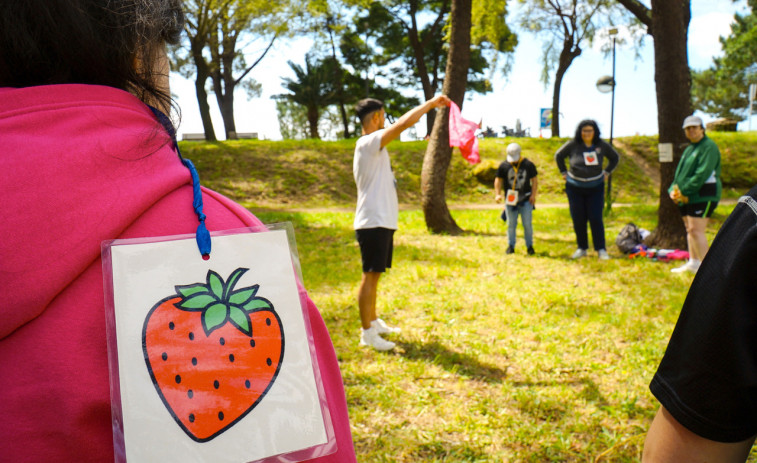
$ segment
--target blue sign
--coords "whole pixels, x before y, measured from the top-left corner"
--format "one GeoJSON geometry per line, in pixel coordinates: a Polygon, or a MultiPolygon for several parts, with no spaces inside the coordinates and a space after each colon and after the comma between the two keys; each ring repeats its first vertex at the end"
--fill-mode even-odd
{"type": "Polygon", "coordinates": [[[540,108],[540,129],[550,129],[552,121],[552,108],[540,108]]]}

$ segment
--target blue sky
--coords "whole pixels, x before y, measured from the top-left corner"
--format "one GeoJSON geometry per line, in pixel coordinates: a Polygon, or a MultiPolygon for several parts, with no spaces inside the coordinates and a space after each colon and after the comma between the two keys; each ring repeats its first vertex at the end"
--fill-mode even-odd
{"type": "MultiPolygon", "coordinates": [[[[514,127],[519,119],[523,128],[529,128],[532,136],[539,136],[539,110],[551,106],[552,84],[546,87],[539,80],[541,72],[541,40],[533,35],[519,32],[519,44],[514,55],[513,70],[508,77],[495,76],[493,82],[494,91],[485,95],[468,94],[462,109],[463,117],[473,120],[483,119],[483,124],[499,132],[503,126],[514,127]]],[[[616,47],[616,86],[613,136],[624,136],[637,134],[652,135],[657,133],[657,120],[653,44],[648,36],[639,58],[635,58],[635,51],[629,47],[616,47]]],[[[312,44],[309,40],[301,39],[296,41],[280,42],[250,75],[264,86],[262,96],[248,101],[243,91],[238,92],[235,101],[235,115],[238,132],[257,132],[260,138],[281,140],[274,101],[269,96],[283,93],[280,77],[291,76],[287,60],[301,64],[312,44]]],[[[565,76],[561,90],[561,135],[569,136],[579,121],[588,117],[597,120],[604,138],[608,138],[610,130],[611,95],[599,93],[595,86],[598,78],[612,73],[612,58],[602,56],[598,43],[594,48],[585,50],[573,63],[565,76]]],[[[692,0],[692,18],[689,31],[689,63],[692,69],[700,70],[711,66],[713,57],[722,53],[718,37],[729,34],[734,11],[743,11],[743,3],[730,0],[692,0]]],[[[179,134],[202,132],[193,83],[176,74],[171,74],[171,87],[183,111],[179,134]]],[[[223,139],[223,126],[213,95],[210,100],[217,135],[223,139]]],[[[422,119],[416,133],[422,136],[426,130],[422,119]]],[[[747,121],[739,125],[739,130],[746,130],[747,121]]],[[[713,118],[701,113],[706,122],[713,118]]],[[[402,139],[409,139],[412,134],[405,134],[402,139]]]]}

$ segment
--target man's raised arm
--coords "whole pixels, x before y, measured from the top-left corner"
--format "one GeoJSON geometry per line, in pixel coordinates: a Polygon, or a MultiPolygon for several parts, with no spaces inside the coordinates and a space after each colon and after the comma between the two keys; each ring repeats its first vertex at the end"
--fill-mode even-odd
{"type": "Polygon", "coordinates": [[[381,144],[381,148],[383,148],[395,139],[399,137],[402,132],[408,128],[416,124],[421,117],[432,109],[450,105],[450,99],[445,95],[439,95],[412,109],[403,115],[394,123],[387,128],[382,135],[381,144]]]}

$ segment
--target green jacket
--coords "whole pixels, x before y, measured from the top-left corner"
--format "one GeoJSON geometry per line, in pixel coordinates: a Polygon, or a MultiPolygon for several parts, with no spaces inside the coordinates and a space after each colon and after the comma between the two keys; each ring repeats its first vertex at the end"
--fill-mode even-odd
{"type": "Polygon", "coordinates": [[[705,135],[699,142],[690,144],[684,151],[676,170],[673,182],[668,191],[672,192],[675,185],[677,185],[682,194],[688,197],[690,203],[714,201],[719,201],[722,193],[720,153],[716,144],[705,135]]]}

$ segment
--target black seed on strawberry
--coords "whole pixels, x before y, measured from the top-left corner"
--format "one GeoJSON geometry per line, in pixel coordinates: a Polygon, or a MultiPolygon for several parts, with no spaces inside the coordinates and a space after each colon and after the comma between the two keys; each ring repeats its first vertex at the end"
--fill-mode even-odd
{"type": "Polygon", "coordinates": [[[194,422],[195,421],[195,417],[194,414],[190,414],[189,416],[189,420],[190,422],[194,422]]]}
{"type": "Polygon", "coordinates": [[[266,323],[269,327],[271,324],[271,320],[270,318],[266,318],[266,323]]]}
{"type": "Polygon", "coordinates": [[[194,340],[194,333],[192,332],[189,333],[189,338],[190,340],[194,340]]]}
{"type": "Polygon", "coordinates": [[[218,380],[215,380],[213,386],[214,384],[214,388],[217,389],[220,387],[220,384],[218,380]]]}
{"type": "Polygon", "coordinates": [[[193,397],[193,390],[189,389],[187,393],[188,397],[188,398],[192,399],[193,397]]]}
{"type": "Polygon", "coordinates": [[[161,356],[162,360],[165,361],[167,360],[167,356],[168,357],[166,352],[163,352],[161,356]]]}
{"type": "Polygon", "coordinates": [[[250,346],[254,348],[255,346],[255,341],[256,340],[252,339],[250,341],[250,346]]]}
{"type": "Polygon", "coordinates": [[[251,384],[249,379],[245,381],[245,386],[248,390],[251,386],[251,384]]]}
{"type": "Polygon", "coordinates": [[[233,354],[230,354],[229,357],[229,361],[233,363],[235,359],[233,354]]]}
{"type": "Polygon", "coordinates": [[[225,345],[225,340],[222,336],[219,341],[221,346],[225,345]]]}
{"type": "Polygon", "coordinates": [[[170,330],[174,330],[175,326],[174,322],[170,322],[169,325],[168,324],[170,330]]]}
{"type": "Polygon", "coordinates": [[[222,421],[224,419],[224,415],[222,411],[221,410],[218,414],[218,419],[222,421]]]}
{"type": "Polygon", "coordinates": [[[272,360],[269,358],[267,358],[266,361],[267,365],[270,366],[272,365],[272,360]]]}
{"type": "Polygon", "coordinates": [[[193,365],[195,365],[196,366],[198,362],[197,363],[197,358],[195,357],[193,357],[191,361],[193,365]]]}
{"type": "Polygon", "coordinates": [[[176,375],[175,378],[175,382],[178,384],[182,383],[181,382],[181,377],[180,375],[176,375]]]}

